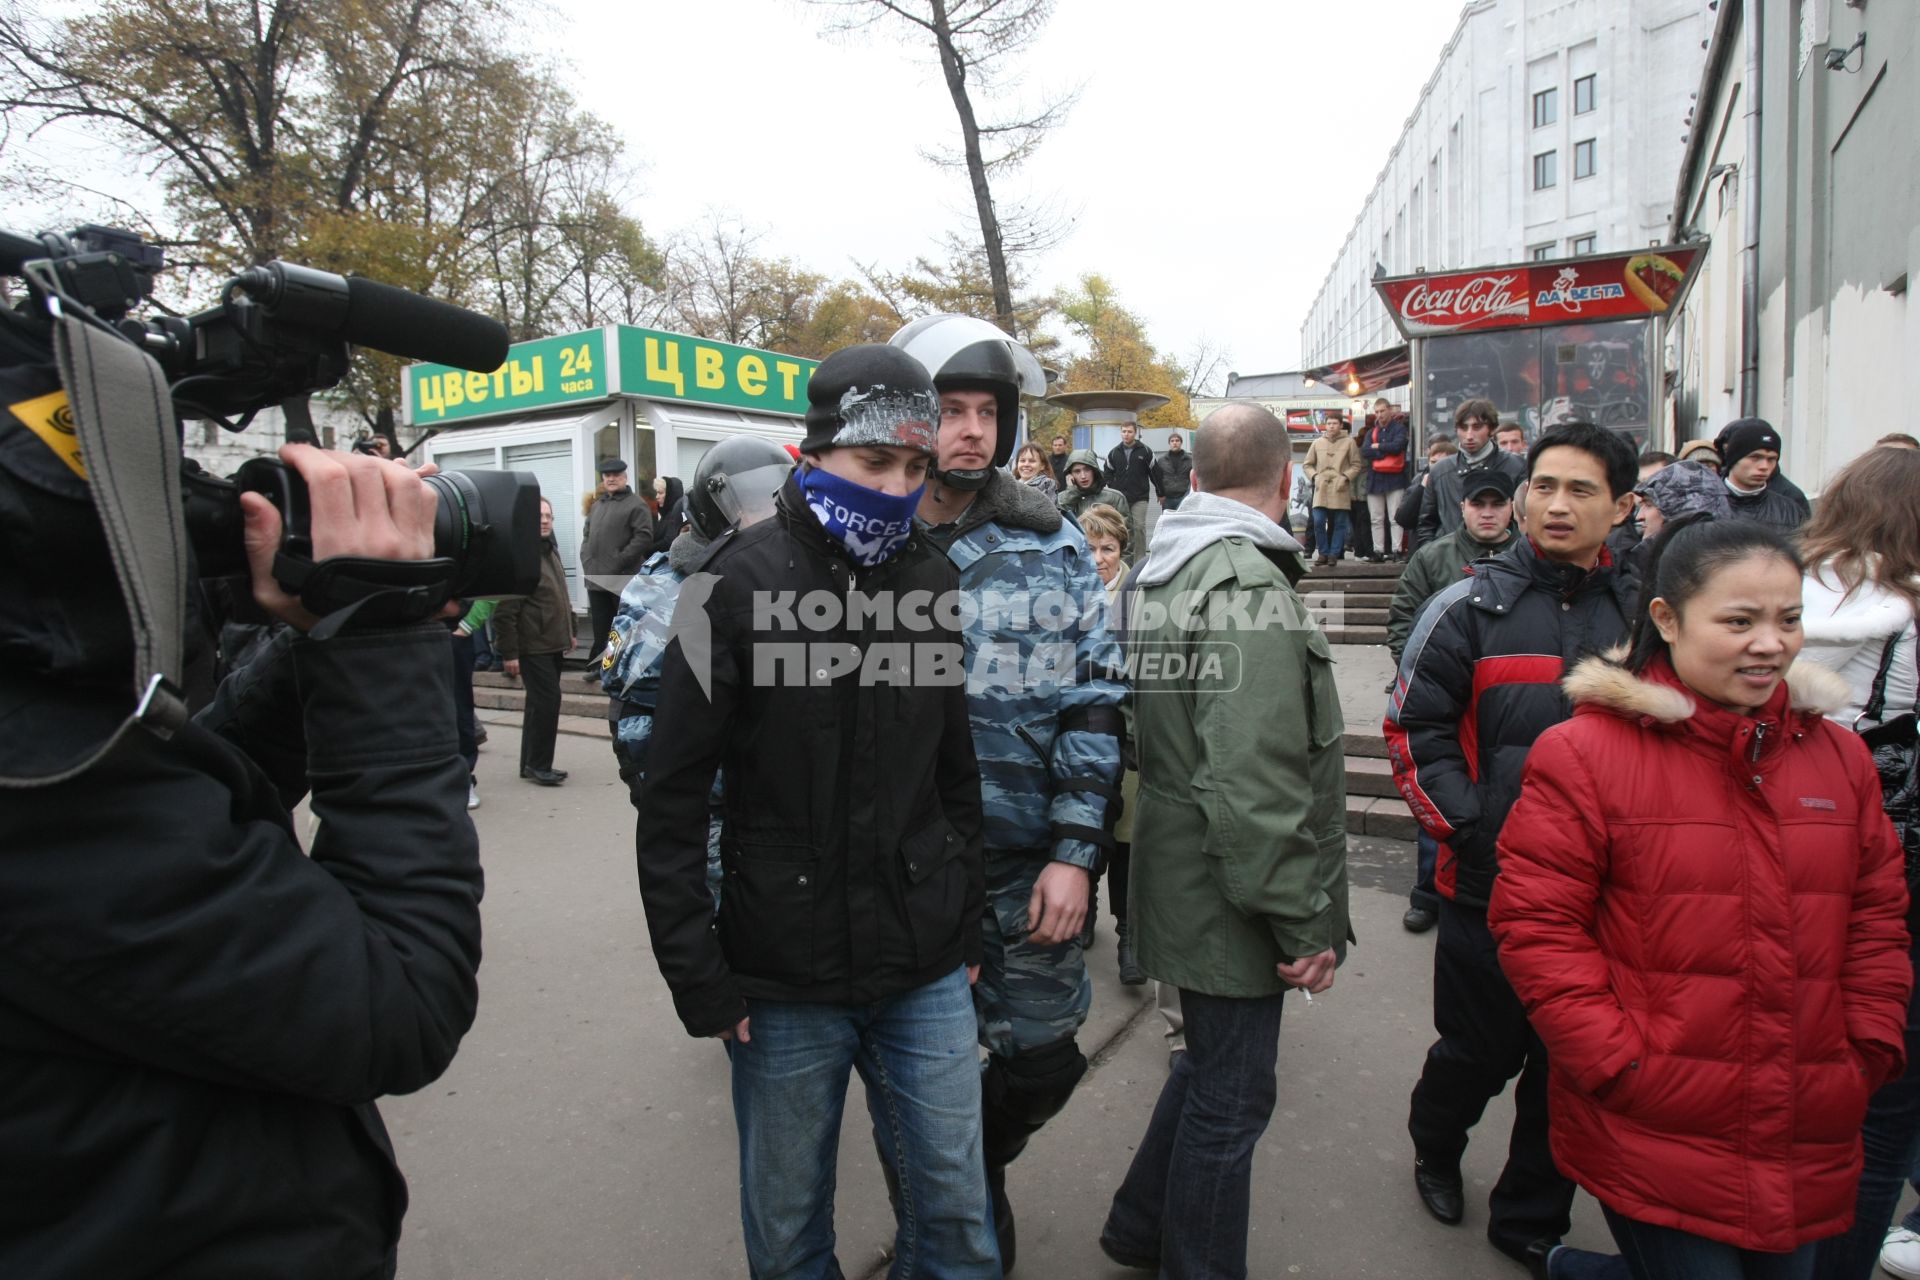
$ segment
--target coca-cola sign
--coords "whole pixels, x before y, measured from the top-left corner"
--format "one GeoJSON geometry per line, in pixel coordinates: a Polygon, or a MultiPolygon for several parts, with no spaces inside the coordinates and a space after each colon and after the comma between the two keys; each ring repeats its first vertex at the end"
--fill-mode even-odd
{"type": "Polygon", "coordinates": [[[1410,338],[1468,331],[1649,315],[1664,312],[1683,291],[1700,251],[1695,246],[1674,246],[1638,252],[1556,260],[1462,272],[1390,277],[1376,281],[1376,287],[1403,333],[1410,338]]]}
{"type": "Polygon", "coordinates": [[[1462,277],[1418,278],[1399,300],[1399,311],[1410,333],[1439,333],[1480,326],[1483,321],[1513,316],[1523,323],[1529,314],[1528,293],[1523,269],[1510,272],[1462,277]]]}

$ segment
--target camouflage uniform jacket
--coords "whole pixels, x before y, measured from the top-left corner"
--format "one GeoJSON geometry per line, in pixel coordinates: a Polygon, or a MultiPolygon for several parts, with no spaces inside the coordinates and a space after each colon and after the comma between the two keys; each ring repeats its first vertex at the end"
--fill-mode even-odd
{"type": "Polygon", "coordinates": [[[961,589],[977,604],[963,632],[968,668],[968,707],[981,777],[984,844],[989,849],[1046,851],[1053,859],[1091,870],[1112,845],[1111,801],[1119,797],[1121,712],[1129,694],[1121,672],[1121,652],[1108,623],[1107,597],[1081,532],[1036,491],[997,471],[957,523],[926,530],[959,569],[961,589]],[[1064,627],[1054,622],[1067,598],[1074,611],[1064,627]]]}
{"type": "MultiPolygon", "coordinates": [[[[687,531],[666,551],[653,553],[624,588],[602,658],[601,687],[610,699],[608,710],[613,747],[623,778],[636,785],[650,735],[662,661],[670,634],[672,616],[686,573],[697,563],[709,544],[687,531]]],[[[717,806],[721,799],[721,781],[716,773],[712,799],[717,806]]]]}

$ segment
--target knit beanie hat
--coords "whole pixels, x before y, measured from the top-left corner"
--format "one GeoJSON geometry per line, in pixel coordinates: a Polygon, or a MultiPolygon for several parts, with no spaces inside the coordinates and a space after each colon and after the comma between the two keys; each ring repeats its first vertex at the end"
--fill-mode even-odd
{"type": "Polygon", "coordinates": [[[1742,418],[1729,423],[1720,432],[1715,441],[1715,450],[1719,455],[1724,469],[1730,472],[1741,458],[1754,451],[1764,449],[1779,453],[1781,445],[1778,435],[1769,422],[1759,418],[1742,418]]]}
{"type": "Polygon", "coordinates": [[[815,453],[834,448],[862,445],[899,446],[934,455],[940,415],[938,397],[930,375],[918,361],[900,349],[884,344],[863,344],[842,349],[826,358],[814,371],[809,383],[802,453],[815,453]]]}

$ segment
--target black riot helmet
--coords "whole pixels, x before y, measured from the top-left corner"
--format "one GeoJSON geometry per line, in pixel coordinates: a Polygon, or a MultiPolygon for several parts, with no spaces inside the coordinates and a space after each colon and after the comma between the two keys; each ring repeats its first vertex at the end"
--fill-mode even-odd
{"type": "Polygon", "coordinates": [[[690,519],[699,536],[710,541],[731,528],[743,528],[774,513],[774,497],[792,469],[794,461],[783,447],[763,438],[741,435],[721,441],[708,450],[697,465],[687,495],[690,519]]]}
{"type": "MultiPolygon", "coordinates": [[[[996,326],[974,317],[938,314],[915,319],[892,336],[889,344],[904,350],[930,371],[937,391],[986,391],[996,396],[998,433],[991,466],[1005,467],[1020,435],[1020,395],[1045,395],[1045,372],[1029,351],[996,326]]],[[[990,469],[959,472],[937,471],[936,478],[949,488],[977,491],[987,483],[990,469]]]]}

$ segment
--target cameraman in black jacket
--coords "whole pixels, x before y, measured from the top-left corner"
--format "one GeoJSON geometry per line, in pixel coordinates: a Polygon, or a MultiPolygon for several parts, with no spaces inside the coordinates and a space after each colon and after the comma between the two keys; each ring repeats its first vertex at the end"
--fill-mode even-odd
{"type": "MultiPolygon", "coordinates": [[[[242,507],[255,601],[289,627],[221,686],[212,704],[166,740],[137,727],[95,766],[68,782],[0,793],[0,1276],[44,1278],[173,1276],[351,1279],[392,1276],[407,1191],[373,1100],[422,1088],[445,1069],[475,1013],[481,883],[476,837],[464,809],[467,768],[457,752],[447,630],[437,622],[344,632],[322,643],[302,634],[316,620],[273,581],[281,518],[265,499],[248,494],[242,507]],[[303,853],[289,809],[305,794],[320,823],[303,853]]],[[[132,654],[127,613],[85,477],[22,421],[27,405],[59,391],[48,365],[0,368],[0,478],[0,776],[46,775],[46,760],[81,758],[128,714],[132,654]]],[[[416,560],[433,555],[433,493],[400,463],[291,445],[281,454],[310,487],[314,555],[416,560]]]]}

